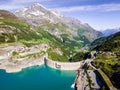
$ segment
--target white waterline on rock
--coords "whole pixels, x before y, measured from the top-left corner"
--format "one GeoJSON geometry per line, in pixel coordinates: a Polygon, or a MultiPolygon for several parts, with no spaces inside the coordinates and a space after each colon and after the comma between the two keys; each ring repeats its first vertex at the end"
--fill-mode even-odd
{"type": "Polygon", "coordinates": [[[74,82],[71,86],[71,88],[75,88],[75,84],[74,82]]]}

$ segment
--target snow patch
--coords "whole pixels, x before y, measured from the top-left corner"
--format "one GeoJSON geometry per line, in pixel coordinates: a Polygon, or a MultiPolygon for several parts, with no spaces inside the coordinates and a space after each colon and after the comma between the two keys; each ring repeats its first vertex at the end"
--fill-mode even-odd
{"type": "Polygon", "coordinates": [[[33,12],[29,13],[32,14],[36,16],[40,15],[44,15],[44,13],[39,11],[35,11],[37,12],[33,12]]]}
{"type": "Polygon", "coordinates": [[[62,17],[61,13],[60,13],[57,11],[51,11],[53,14],[59,18],[62,17]]]}
{"type": "Polygon", "coordinates": [[[24,12],[29,8],[23,8],[22,11],[24,12]]]}
{"type": "Polygon", "coordinates": [[[49,10],[41,4],[40,3],[36,3],[32,6],[38,6],[44,8],[45,10],[49,10]]]}

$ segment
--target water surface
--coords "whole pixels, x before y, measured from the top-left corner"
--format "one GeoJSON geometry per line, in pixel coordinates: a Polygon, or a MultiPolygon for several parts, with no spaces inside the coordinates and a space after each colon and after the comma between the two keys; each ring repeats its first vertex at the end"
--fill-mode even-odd
{"type": "Polygon", "coordinates": [[[75,90],[70,86],[73,84],[75,77],[75,71],[64,71],[53,69],[47,66],[43,65],[41,66],[36,66],[30,67],[25,69],[20,72],[14,73],[7,73],[3,70],[0,70],[0,90],[75,90]]]}

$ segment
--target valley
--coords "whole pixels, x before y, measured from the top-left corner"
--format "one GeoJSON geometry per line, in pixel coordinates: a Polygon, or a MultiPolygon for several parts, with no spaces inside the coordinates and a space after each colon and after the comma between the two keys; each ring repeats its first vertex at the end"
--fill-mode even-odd
{"type": "Polygon", "coordinates": [[[13,13],[9,11],[4,10],[0,10],[0,69],[6,70],[7,73],[17,73],[21,72],[26,68],[33,66],[41,66],[44,64],[47,66],[51,67],[58,70],[67,70],[71,71],[72,70],[76,71],[76,77],[75,81],[73,85],[75,84],[75,89],[80,90],[106,90],[110,89],[111,90],[115,90],[120,89],[120,82],[118,78],[120,78],[120,32],[118,32],[108,36],[104,36],[101,32],[97,31],[94,29],[88,24],[84,24],[80,21],[76,19],[69,17],[63,15],[57,12],[51,10],[38,3],[37,3],[27,7],[26,7],[16,11],[13,13]],[[105,78],[106,76],[109,80],[111,86],[105,84],[105,78]],[[110,88],[112,85],[113,89],[110,88]]]}

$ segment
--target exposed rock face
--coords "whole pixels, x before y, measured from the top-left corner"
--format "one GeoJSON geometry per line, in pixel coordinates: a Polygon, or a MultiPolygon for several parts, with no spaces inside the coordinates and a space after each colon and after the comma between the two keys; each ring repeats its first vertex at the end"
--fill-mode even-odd
{"type": "Polygon", "coordinates": [[[26,20],[30,23],[35,25],[42,24],[47,22],[52,23],[57,23],[59,20],[60,17],[62,17],[53,11],[51,11],[40,4],[37,3],[29,7],[21,9],[21,10],[16,11],[16,13],[15,13],[17,16],[26,20]]]}
{"type": "Polygon", "coordinates": [[[4,10],[0,10],[0,19],[17,19],[17,17],[12,13],[8,11],[4,10]]]}
{"type": "Polygon", "coordinates": [[[3,20],[17,20],[18,18],[12,13],[4,10],[0,10],[0,34],[3,33],[13,33],[16,28],[12,26],[8,25],[7,26],[3,20]]]}

